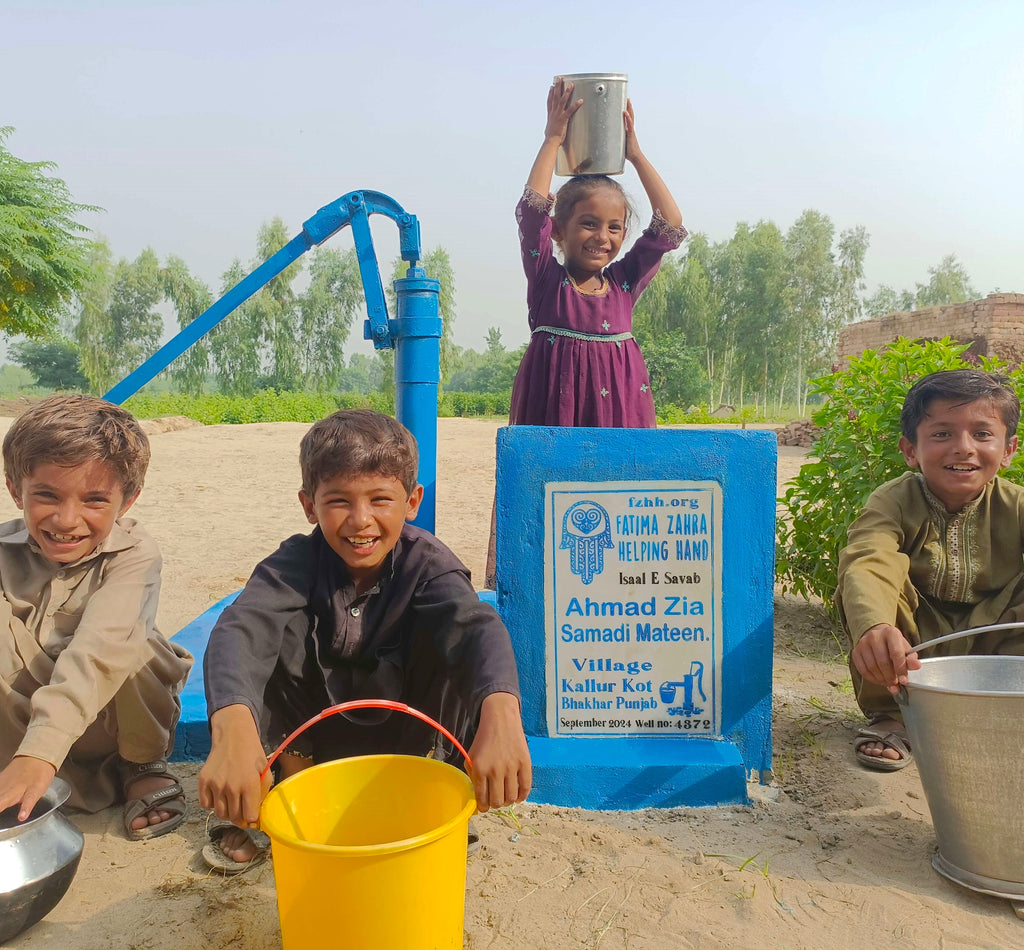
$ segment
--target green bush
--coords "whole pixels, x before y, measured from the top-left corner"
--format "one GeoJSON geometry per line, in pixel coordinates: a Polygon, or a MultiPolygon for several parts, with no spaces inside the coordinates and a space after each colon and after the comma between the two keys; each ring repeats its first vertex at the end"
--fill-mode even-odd
{"type": "Polygon", "coordinates": [[[745,408],[728,416],[720,416],[712,415],[706,403],[684,409],[679,406],[671,404],[656,406],[657,423],[664,425],[743,425],[749,423],[765,421],[765,416],[750,407],[745,408]]]}
{"type": "MultiPolygon", "coordinates": [[[[849,368],[812,381],[812,393],[823,395],[825,402],[811,417],[824,432],[810,451],[810,459],[787,485],[777,521],[776,573],[781,588],[806,597],[816,596],[832,611],[839,554],[846,543],[847,529],[875,488],[908,470],[899,448],[901,410],[905,395],[916,380],[938,370],[976,367],[1008,374],[1019,396],[1024,390],[1024,374],[1020,368],[1012,371],[1004,362],[963,356],[968,347],[946,339],[935,342],[914,342],[901,338],[882,352],[868,351],[850,361],[849,368]]],[[[1015,482],[1024,483],[1024,457],[1018,453],[1010,467],[1000,474],[1015,482]]]]}
{"type": "Polygon", "coordinates": [[[493,393],[469,392],[445,392],[438,398],[438,414],[443,417],[460,416],[508,416],[510,408],[511,390],[503,392],[493,393]]]}
{"type": "MultiPolygon", "coordinates": [[[[333,393],[290,391],[267,389],[246,397],[212,393],[195,396],[179,393],[140,393],[127,400],[126,407],[139,418],[150,418],[178,415],[188,417],[207,425],[289,421],[312,423],[339,409],[367,408],[393,415],[395,411],[394,394],[377,392],[365,394],[354,392],[333,393]]],[[[510,391],[495,393],[471,393],[445,392],[438,397],[438,412],[440,416],[508,416],[510,404],[510,391]]]]}

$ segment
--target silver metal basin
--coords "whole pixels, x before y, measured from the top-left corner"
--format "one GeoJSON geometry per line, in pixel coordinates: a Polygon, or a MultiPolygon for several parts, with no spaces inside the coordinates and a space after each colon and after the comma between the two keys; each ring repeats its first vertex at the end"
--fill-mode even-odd
{"type": "Polygon", "coordinates": [[[939,850],[932,864],[939,873],[970,889],[1016,900],[1024,900],[1024,813],[1020,812],[1024,795],[1024,656],[967,655],[923,659],[920,670],[912,671],[900,702],[935,830],[939,850]]]}
{"type": "Polygon", "coordinates": [[[5,942],[37,922],[53,909],[65,894],[76,872],[84,845],[84,835],[57,810],[70,798],[70,788],[64,780],[55,778],[26,821],[18,824],[16,807],[0,811],[0,944],[5,942]]]}

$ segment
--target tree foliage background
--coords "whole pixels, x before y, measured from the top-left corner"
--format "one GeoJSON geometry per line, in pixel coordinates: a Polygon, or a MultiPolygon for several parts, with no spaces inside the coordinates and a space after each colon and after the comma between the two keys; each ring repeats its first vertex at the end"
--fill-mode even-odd
{"type": "MultiPolygon", "coordinates": [[[[729,239],[715,243],[695,233],[683,251],[668,255],[634,311],[634,332],[645,354],[658,407],[727,404],[766,412],[792,406],[805,415],[808,399],[825,395],[807,382],[824,373],[833,361],[839,327],[867,315],[963,301],[977,295],[964,266],[952,255],[945,256],[912,291],[883,286],[865,298],[863,274],[869,236],[860,226],[838,232],[827,214],[807,209],[785,232],[772,221],[740,222],[729,239]]],[[[21,162],[3,147],[11,129],[0,129],[0,330],[20,340],[11,350],[12,359],[31,371],[41,387],[85,387],[101,394],[154,353],[167,333],[165,320],[186,328],[221,295],[288,243],[288,228],[279,217],[260,226],[251,258],[235,260],[223,275],[217,293],[192,274],[184,258],[172,254],[162,264],[151,247],[116,261],[102,236],[89,240],[75,216],[90,208],[73,202],[63,181],[49,175],[52,164],[21,162]]],[[[173,363],[163,378],[178,390],[194,396],[212,389],[242,398],[260,391],[392,391],[393,350],[346,354],[353,323],[365,311],[356,251],[323,246],[291,264],[173,363]]],[[[456,279],[447,249],[435,246],[419,264],[441,284],[439,305],[443,328],[440,350],[441,386],[453,392],[508,394],[525,347],[507,348],[497,327],[488,328],[486,347],[480,352],[455,345],[456,279]]],[[[406,262],[394,261],[391,280],[406,276],[406,262]]],[[[396,296],[390,281],[384,288],[394,317],[396,296]]]]}
{"type": "Polygon", "coordinates": [[[74,203],[64,181],[49,174],[56,166],[50,162],[26,162],[12,155],[4,144],[14,129],[3,126],[0,130],[0,330],[10,335],[21,334],[35,338],[55,329],[61,314],[88,275],[90,241],[86,237],[87,229],[75,219],[78,214],[99,209],[74,203]]]}

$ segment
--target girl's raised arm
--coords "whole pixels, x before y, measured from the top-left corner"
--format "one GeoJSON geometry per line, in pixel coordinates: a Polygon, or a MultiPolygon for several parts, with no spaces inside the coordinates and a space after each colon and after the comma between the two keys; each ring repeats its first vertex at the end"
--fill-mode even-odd
{"type": "Polygon", "coordinates": [[[640,149],[635,132],[635,120],[631,101],[627,99],[627,109],[624,115],[626,137],[625,158],[633,164],[653,210],[657,210],[669,225],[676,228],[682,226],[682,215],[666,184],[640,149]]]}
{"type": "Polygon", "coordinates": [[[565,138],[569,120],[582,104],[582,99],[572,100],[574,84],[558,77],[548,91],[547,104],[547,118],[544,134],[544,140],[530,171],[527,184],[530,189],[545,197],[549,195],[557,157],[557,153],[565,138]]]}

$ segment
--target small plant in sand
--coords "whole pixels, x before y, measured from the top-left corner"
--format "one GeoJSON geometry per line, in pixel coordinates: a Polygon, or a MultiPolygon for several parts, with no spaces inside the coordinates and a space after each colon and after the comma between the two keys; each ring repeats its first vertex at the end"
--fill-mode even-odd
{"type": "MultiPolygon", "coordinates": [[[[949,340],[917,342],[901,338],[883,351],[867,351],[850,361],[849,368],[812,381],[810,393],[824,397],[824,405],[813,414],[813,422],[824,431],[797,476],[788,482],[777,520],[776,578],[784,591],[821,599],[829,612],[834,612],[833,596],[836,588],[839,553],[846,544],[847,529],[875,488],[908,470],[897,445],[900,437],[900,414],[905,395],[916,380],[930,373],[946,369],[975,368],[1007,374],[1019,395],[1024,391],[1024,372],[997,359],[977,358],[967,354],[968,345],[949,340]]],[[[1010,467],[1000,474],[1015,482],[1024,483],[1024,458],[1018,453],[1010,467]]]]}

